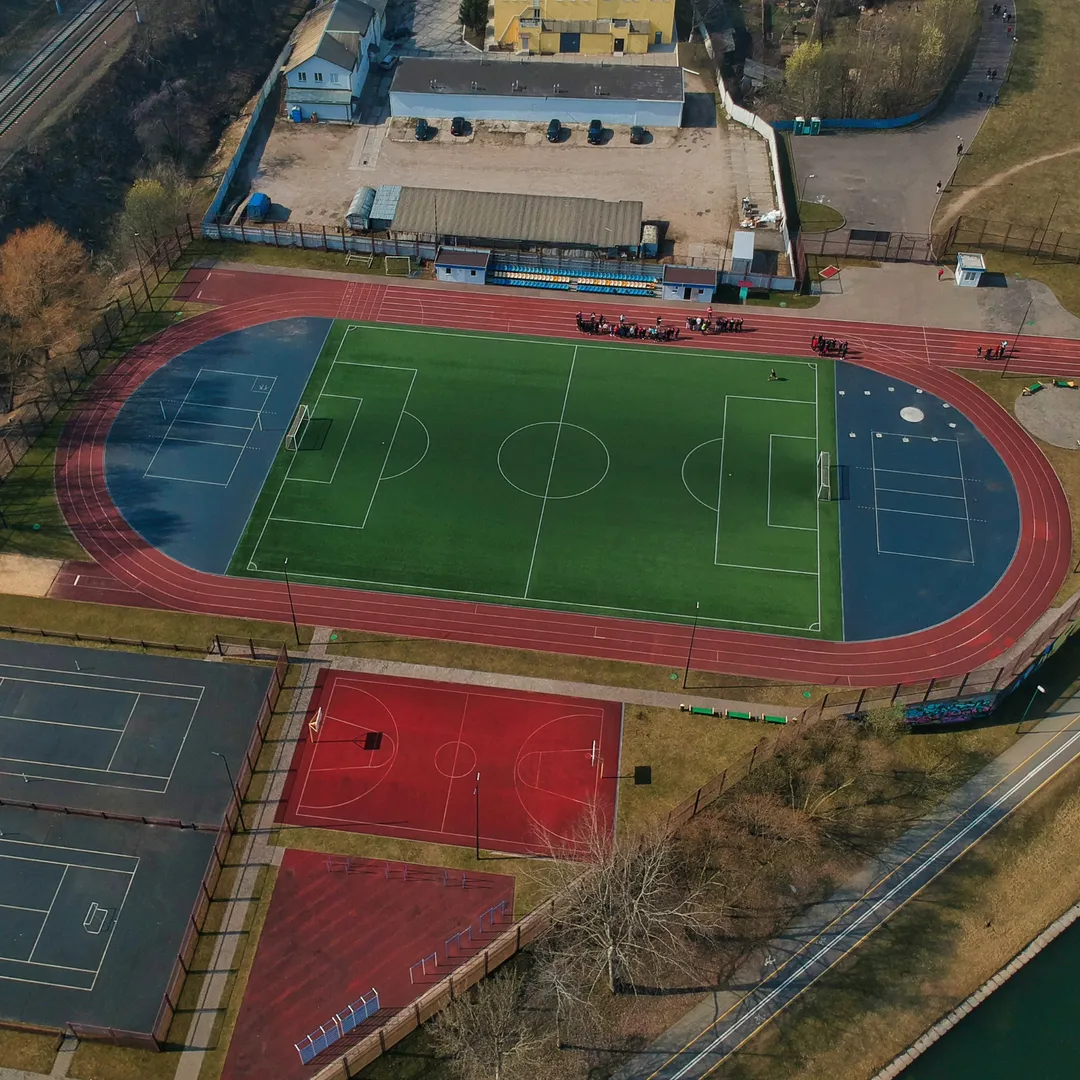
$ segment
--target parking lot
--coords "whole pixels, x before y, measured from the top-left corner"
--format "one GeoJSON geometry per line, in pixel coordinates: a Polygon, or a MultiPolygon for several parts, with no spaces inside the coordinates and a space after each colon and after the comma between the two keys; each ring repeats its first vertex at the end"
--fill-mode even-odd
{"type": "Polygon", "coordinates": [[[422,144],[414,138],[414,121],[404,118],[353,127],[277,122],[269,138],[251,188],[265,193],[273,200],[276,220],[339,227],[352,197],[361,186],[399,185],[642,201],[644,220],[666,221],[677,260],[715,263],[726,254],[732,229],[737,226],[739,199],[748,194],[764,213],[775,206],[764,141],[739,126],[716,122],[711,97],[691,93],[687,112],[700,126],[651,130],[645,145],[631,146],[628,127],[607,128],[602,146],[587,145],[584,125],[572,125],[557,145],[546,142],[546,123],[477,122],[463,139],[451,137],[449,120],[432,120],[436,135],[422,144]]]}

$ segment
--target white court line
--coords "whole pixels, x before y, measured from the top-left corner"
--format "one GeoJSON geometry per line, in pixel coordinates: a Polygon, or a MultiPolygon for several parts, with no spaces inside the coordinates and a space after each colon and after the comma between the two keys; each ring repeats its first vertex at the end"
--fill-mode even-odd
{"type": "MultiPolygon", "coordinates": [[[[318,527],[335,528],[362,531],[364,527],[363,525],[344,524],[329,522],[315,521],[278,516],[274,516],[270,520],[278,522],[299,524],[318,527]]],[[[293,482],[326,483],[323,481],[301,481],[296,478],[292,478],[293,482]]],[[[295,576],[308,576],[299,573],[295,576]]]]}
{"type": "Polygon", "coordinates": [[[808,436],[790,435],[782,433],[770,433],[769,442],[769,451],[767,481],[767,506],[766,523],[769,527],[801,531],[818,532],[818,528],[777,524],[771,521],[771,485],[773,450],[773,439],[778,438],[787,438],[814,441],[816,446],[816,434],[814,437],[808,436]]]}
{"type": "Polygon", "coordinates": [[[922,472],[907,470],[890,469],[879,467],[876,472],[903,475],[919,476],[933,478],[937,478],[955,481],[959,480],[958,476],[922,472]]]}
{"type": "Polygon", "coordinates": [[[527,598],[532,576],[552,480],[572,382],[578,350],[576,345],[572,354],[559,418],[543,497],[526,580],[522,598],[527,598]]]}
{"type": "Polygon", "coordinates": [[[948,520],[961,521],[966,520],[965,516],[957,515],[939,514],[898,509],[887,507],[880,507],[880,513],[892,513],[948,520]]]}
{"type": "Polygon", "coordinates": [[[963,495],[948,495],[930,492],[925,492],[908,489],[899,489],[879,487],[879,491],[914,495],[919,497],[932,498],[941,498],[959,501],[965,500],[963,495]]]}
{"type": "Polygon", "coordinates": [[[447,791],[439,832],[446,832],[446,821],[449,810],[449,805],[453,791],[457,762],[461,747],[469,705],[469,694],[465,693],[462,708],[453,760],[450,770],[451,775],[447,777],[447,791]]]}
{"type": "Polygon", "coordinates": [[[167,474],[154,474],[144,474],[144,477],[148,477],[154,479],[162,479],[174,482],[179,482],[199,484],[206,486],[213,486],[228,487],[227,482],[214,481],[195,479],[188,477],[180,477],[167,474]]]}
{"type": "MultiPolygon", "coordinates": [[[[333,395],[327,394],[323,396],[355,401],[357,403],[351,423],[336,460],[329,480],[315,480],[307,478],[288,478],[295,482],[301,482],[332,485],[355,426],[364,401],[363,397],[357,397],[345,395],[333,395]]],[[[322,418],[316,417],[313,409],[311,415],[312,420],[322,418]]]]}
{"type": "MultiPolygon", "coordinates": [[[[811,491],[815,500],[815,537],[816,559],[815,563],[817,588],[817,620],[815,624],[820,632],[822,621],[822,590],[821,553],[821,501],[817,496],[818,477],[815,475],[811,491]]],[[[819,419],[820,397],[818,366],[814,364],[814,386],[815,398],[814,407],[815,429],[814,441],[815,457],[815,473],[817,460],[820,454],[820,423],[819,419]]]]}
{"type": "Polygon", "coordinates": [[[964,474],[962,460],[961,449],[958,440],[956,446],[961,485],[964,497],[964,507],[969,543],[969,552],[973,566],[975,561],[969,508],[966,493],[966,483],[964,479],[964,474]]]}
{"type": "MultiPolygon", "coordinates": [[[[112,770],[86,765],[76,765],[53,761],[44,761],[37,759],[25,759],[9,756],[2,756],[0,760],[0,765],[4,762],[10,762],[20,765],[27,765],[45,767],[49,769],[65,769],[139,779],[168,781],[170,777],[156,774],[138,773],[125,770],[112,770]]],[[[43,777],[55,782],[68,782],[83,783],[89,786],[111,789],[120,785],[100,784],[91,784],[85,781],[69,781],[62,777],[50,777],[43,777]]],[[[4,771],[0,767],[0,774],[4,771]]]]}
{"type": "Polygon", "coordinates": [[[965,565],[974,565],[974,561],[970,559],[965,560],[948,557],[929,555],[905,551],[897,551],[890,549],[879,549],[879,554],[891,554],[903,557],[909,557],[925,559],[935,561],[941,561],[965,565]]]}
{"type": "Polygon", "coordinates": [[[18,905],[0,903],[0,909],[32,912],[45,914],[48,909],[43,909],[18,905]]]}
{"type": "Polygon", "coordinates": [[[116,755],[127,731],[128,726],[139,703],[140,697],[137,695],[125,720],[123,727],[120,731],[112,754],[106,767],[106,770],[111,772],[116,755]]]}
{"type": "MultiPolygon", "coordinates": [[[[151,476],[151,470],[162,447],[169,436],[176,421],[175,415],[173,419],[169,424],[156,449],[144,471],[143,477],[151,476]]],[[[190,396],[194,389],[202,370],[201,368],[191,383],[177,411],[177,416],[182,409],[190,396]]]]}
{"type": "Polygon", "coordinates": [[[883,553],[880,545],[880,524],[878,504],[878,490],[876,461],[875,440],[872,436],[870,440],[872,465],[873,504],[875,524],[876,549],[879,555],[883,553]]]}
{"type": "Polygon", "coordinates": [[[714,567],[717,563],[717,558],[719,551],[720,514],[721,510],[725,452],[727,447],[726,426],[729,397],[725,395],[724,407],[722,420],[721,443],[721,448],[717,494],[716,521],[714,539],[714,567]]]}
{"type": "Polygon", "coordinates": [[[33,955],[39,943],[58,896],[66,878],[70,866],[65,866],[51,901],[39,928],[39,930],[32,947],[24,962],[33,963],[33,955]]]}
{"type": "MultiPolygon", "coordinates": [[[[223,442],[207,439],[195,439],[174,435],[170,435],[166,441],[171,442],[178,442],[193,445],[222,446],[220,447],[234,448],[242,450],[246,448],[246,443],[238,444],[223,442]]],[[[241,428],[240,430],[248,430],[250,436],[250,429],[245,429],[241,428]]],[[[158,477],[161,474],[151,474],[158,477]]]]}
{"type": "Polygon", "coordinates": [[[5,720],[49,726],[106,732],[113,734],[122,734],[122,729],[106,726],[86,724],[66,721],[26,717],[9,714],[0,714],[0,720],[5,720]]]}
{"type": "MultiPolygon", "coordinates": [[[[205,685],[177,683],[134,677],[92,673],[94,679],[119,681],[129,683],[142,683],[152,686],[169,686],[182,688],[197,692],[194,696],[189,695],[156,693],[148,690],[130,690],[120,687],[100,687],[77,681],[38,679],[30,679],[15,675],[4,675],[0,681],[23,682],[35,685],[65,687],[91,690],[99,692],[121,694],[136,694],[149,697],[158,697],[170,700],[179,700],[200,701],[205,691],[205,685]]],[[[60,669],[0,664],[0,670],[7,669],[19,672],[44,672],[57,675],[69,673],[60,669]]],[[[82,678],[86,678],[87,672],[79,672],[82,678]]]]}
{"type": "Polygon", "coordinates": [[[173,761],[166,779],[166,791],[173,778],[177,765],[183,753],[196,716],[202,703],[205,687],[200,692],[198,700],[194,702],[188,722],[182,738],[179,745],[176,750],[173,761]]]}
{"type": "MultiPolygon", "coordinates": [[[[173,423],[207,427],[218,427],[232,430],[249,431],[253,425],[226,424],[218,422],[205,421],[199,420],[190,420],[178,418],[173,423]]],[[[198,403],[189,403],[189,407],[232,408],[224,406],[203,406],[198,403]]],[[[254,416],[258,416],[258,410],[234,409],[231,411],[240,411],[251,412],[254,416]]]]}
{"type": "Polygon", "coordinates": [[[807,571],[764,566],[719,562],[713,564],[722,567],[771,572],[814,577],[818,576],[815,571],[807,571]]]}
{"type": "MultiPolygon", "coordinates": [[[[365,527],[385,473],[385,469],[400,429],[401,422],[406,412],[409,400],[418,373],[415,367],[412,371],[412,377],[402,405],[392,437],[388,442],[386,453],[362,523],[365,527]]],[[[404,368],[400,370],[410,370],[404,368]]]]}

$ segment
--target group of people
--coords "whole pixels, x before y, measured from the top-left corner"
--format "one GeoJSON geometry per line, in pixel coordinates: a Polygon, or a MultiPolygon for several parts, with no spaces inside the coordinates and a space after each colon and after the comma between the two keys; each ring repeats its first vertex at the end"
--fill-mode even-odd
{"type": "Polygon", "coordinates": [[[662,316],[657,316],[655,326],[628,322],[624,314],[620,316],[617,322],[609,322],[601,312],[598,316],[595,312],[586,318],[579,310],[576,317],[578,330],[583,333],[625,338],[642,339],[668,342],[679,338],[679,328],[662,326],[662,316]]]}
{"type": "Polygon", "coordinates": [[[706,318],[690,316],[686,319],[686,328],[706,334],[728,332],[737,332],[743,330],[743,319],[723,316],[712,318],[711,307],[706,318]]]}
{"type": "Polygon", "coordinates": [[[833,355],[843,358],[847,356],[848,349],[848,342],[824,337],[819,335],[813,335],[811,342],[812,349],[820,356],[833,355]]]}
{"type": "Polygon", "coordinates": [[[977,347],[977,358],[989,360],[1000,359],[1004,359],[1008,346],[1008,340],[1002,340],[999,345],[989,345],[985,347],[981,346],[977,347]]]}

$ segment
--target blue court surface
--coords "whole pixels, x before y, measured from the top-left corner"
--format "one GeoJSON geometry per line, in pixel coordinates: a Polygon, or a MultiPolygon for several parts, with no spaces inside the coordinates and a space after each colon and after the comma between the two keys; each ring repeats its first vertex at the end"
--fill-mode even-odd
{"type": "Polygon", "coordinates": [[[130,525],[154,546],[186,565],[210,573],[225,573],[235,545],[244,528],[331,325],[330,319],[295,318],[233,332],[191,349],[159,369],[128,398],[110,431],[106,447],[106,478],[112,498],[130,525]]]}
{"type": "Polygon", "coordinates": [[[0,1020],[60,1029],[71,1022],[147,1033],[151,1031],[215,842],[213,833],[0,806],[0,1020]]]}
{"type": "Polygon", "coordinates": [[[937,624],[967,609],[992,589],[1012,560],[1019,538],[1019,507],[1014,483],[1001,457],[967,418],[944,401],[912,385],[842,361],[836,367],[837,405],[837,478],[840,497],[841,565],[845,640],[867,640],[904,634],[937,624]]]}

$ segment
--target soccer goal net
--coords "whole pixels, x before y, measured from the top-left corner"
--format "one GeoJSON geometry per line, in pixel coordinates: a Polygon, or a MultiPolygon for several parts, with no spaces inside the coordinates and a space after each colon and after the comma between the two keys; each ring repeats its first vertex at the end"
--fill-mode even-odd
{"type": "Polygon", "coordinates": [[[388,255],[384,257],[385,274],[395,276],[408,276],[412,273],[411,257],[407,256],[394,256],[388,255]]]}
{"type": "Polygon", "coordinates": [[[820,451],[818,457],[818,499],[824,501],[831,501],[831,459],[828,451],[820,451]]]}
{"type": "Polygon", "coordinates": [[[285,448],[289,451],[296,451],[302,439],[309,420],[309,411],[306,404],[299,404],[285,435],[285,448]]]}

